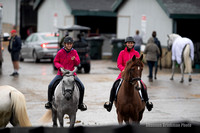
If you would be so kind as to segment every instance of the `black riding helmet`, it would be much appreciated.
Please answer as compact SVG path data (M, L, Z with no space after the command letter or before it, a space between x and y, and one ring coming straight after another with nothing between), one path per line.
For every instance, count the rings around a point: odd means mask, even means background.
M131 42L135 43L134 38L130 36L125 39L125 43L130 42Z
M74 42L72 38L70 36L67 36L66 38L65 36L64 43L73 43Z

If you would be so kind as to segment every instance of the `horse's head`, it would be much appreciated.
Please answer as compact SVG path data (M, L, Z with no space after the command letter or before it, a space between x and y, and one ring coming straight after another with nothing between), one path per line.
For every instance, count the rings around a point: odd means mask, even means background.
M180 35L176 34L171 34L169 35L168 33L167 37L168 37L167 45L168 51L172 51L171 50L173 43L177 37L180 37Z
M66 69L61 69L61 71L63 74L63 78L61 82L62 86L62 92L66 99L69 100L71 99L74 89L75 82L75 78L74 74L77 70L76 66L75 69L73 71L65 70Z
M138 83L141 79L143 69L143 65L144 66L142 61L143 57L143 55L141 55L140 58L136 58L134 55L133 58L127 62L124 72L122 74L122 78L123 76L124 80L129 82L130 84L138 86Z

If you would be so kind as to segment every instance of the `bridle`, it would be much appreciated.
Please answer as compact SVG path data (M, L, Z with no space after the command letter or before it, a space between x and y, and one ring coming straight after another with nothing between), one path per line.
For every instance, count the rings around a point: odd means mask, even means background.
M73 88L71 89L65 89L65 87L62 87L62 93L64 97L66 93L69 93L71 96L74 91L74 85L73 83ZM66 75L64 76L70 77L71 76L75 76L73 75Z
M134 85L135 81L141 81L141 77L130 77L130 80L126 80L125 77L123 80L133 85ZM130 71L133 71L133 69L130 69Z

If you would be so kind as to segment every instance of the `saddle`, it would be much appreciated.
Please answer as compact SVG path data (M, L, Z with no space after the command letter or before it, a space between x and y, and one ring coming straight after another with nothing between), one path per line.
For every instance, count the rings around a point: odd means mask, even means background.
M139 91L139 94L142 101L144 100L142 94L142 90L146 89L144 90L148 89L147 88L145 84L144 85L143 81L140 80L141 86L142 87ZM117 101L117 95L123 81L123 79L121 79L118 86L116 88L115 101Z

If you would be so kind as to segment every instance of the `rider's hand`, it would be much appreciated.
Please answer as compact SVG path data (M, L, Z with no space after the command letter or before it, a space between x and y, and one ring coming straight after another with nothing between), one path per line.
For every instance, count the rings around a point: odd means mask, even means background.
M71 57L71 60L74 60L75 58L75 56Z

